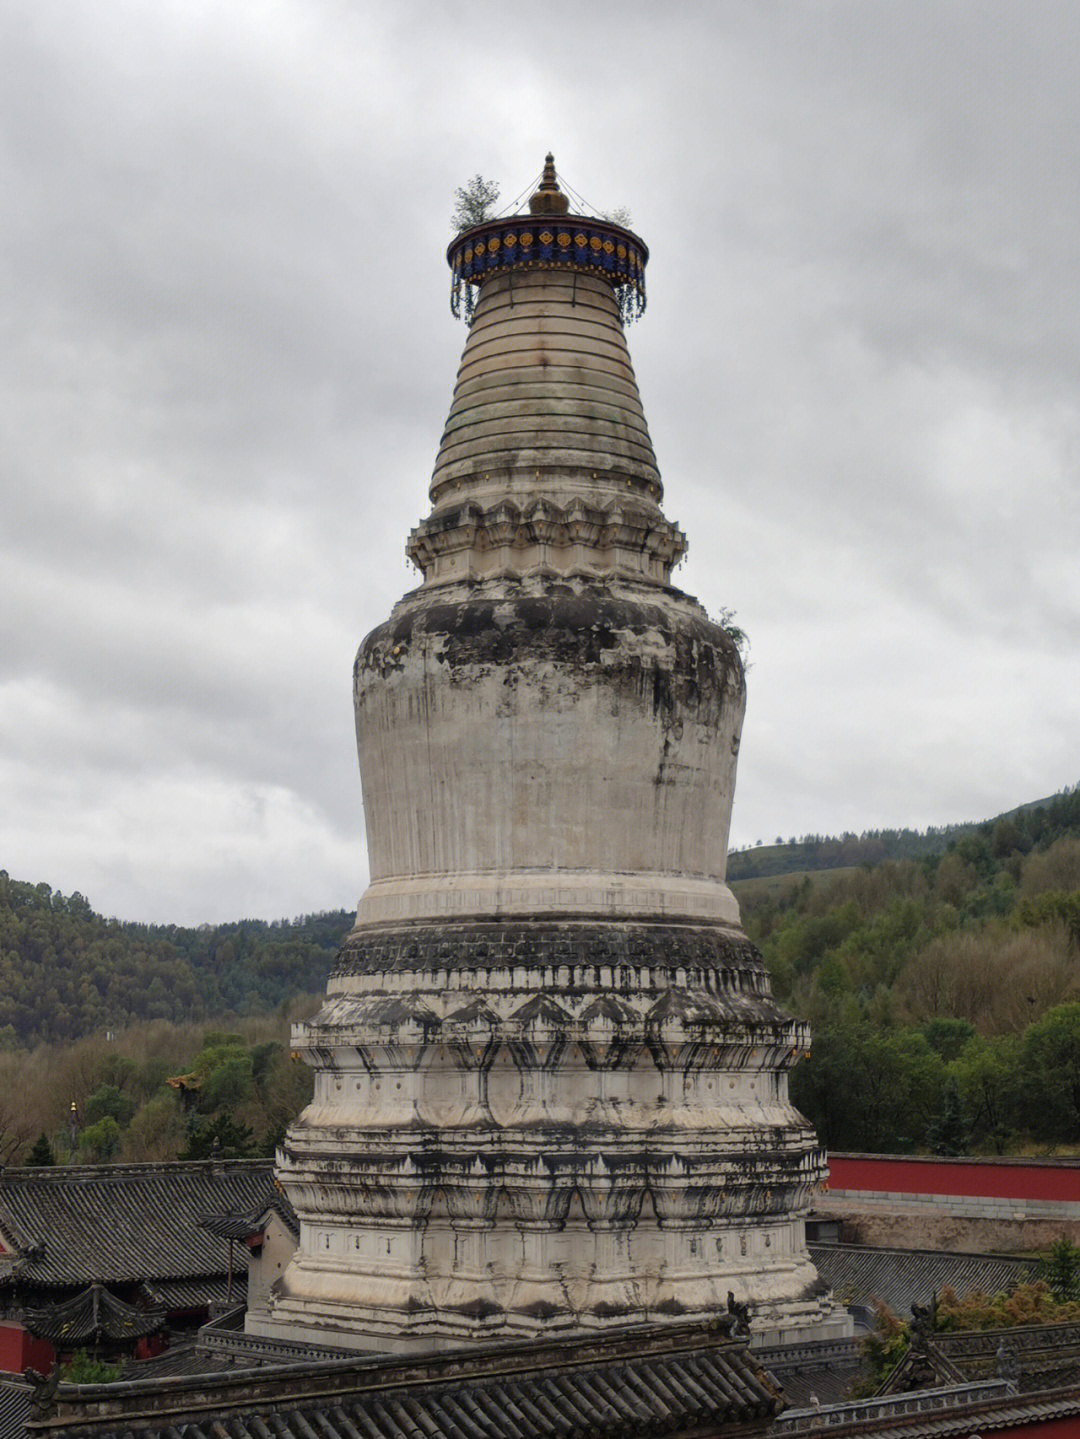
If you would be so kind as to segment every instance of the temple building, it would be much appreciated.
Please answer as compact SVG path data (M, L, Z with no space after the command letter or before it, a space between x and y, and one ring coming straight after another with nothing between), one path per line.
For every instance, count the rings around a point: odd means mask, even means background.
M228 1240L202 1223L206 1215L258 1213L275 1204L285 1209L267 1160L210 1160L190 1162L12 1167L0 1170L0 1371L20 1371L30 1365L46 1371L58 1357L88 1346L99 1357L154 1354L164 1345L166 1328L174 1341L193 1333L214 1311L244 1302L249 1264L233 1251Z
M736 641L670 579L686 539L663 512L661 480L627 347L624 322L644 310L647 248L637 235L601 217L571 214L550 156L527 213L483 221L451 242L452 305L469 319L467 339L430 487L431 511L407 541L423 580L360 645L354 697L371 877L318 1014L293 1036L315 1074L315 1098L289 1130L276 1171L301 1224L297 1252L259 1311L248 1313L249 1334L391 1352L600 1332L636 1323L696 1323L745 1305L758 1340L848 1332L807 1254L803 1218L826 1169L813 1132L788 1101L788 1071L809 1045L808 1028L781 1010L725 880L727 836L746 693Z

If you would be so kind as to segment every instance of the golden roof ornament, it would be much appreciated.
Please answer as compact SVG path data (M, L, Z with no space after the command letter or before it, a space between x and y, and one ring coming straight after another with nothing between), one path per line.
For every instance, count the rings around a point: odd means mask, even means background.
M569 198L560 191L557 181L553 155L550 151L546 156L541 180L538 190L530 197L529 204L530 212L535 215L566 215L569 211Z

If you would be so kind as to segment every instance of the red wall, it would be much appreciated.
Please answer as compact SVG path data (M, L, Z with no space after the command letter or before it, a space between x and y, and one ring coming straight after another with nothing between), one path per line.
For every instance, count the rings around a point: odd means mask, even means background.
M952 1195L984 1198L1021 1199L1080 1203L1080 1164L1043 1162L986 1160L950 1160L909 1157L835 1154L829 1153L828 1160L830 1169L829 1190L840 1190Z
M29 1335L19 1324L0 1322L0 1369L12 1373L21 1373L24 1368L31 1366L43 1373L49 1373L55 1361L55 1353L52 1344Z

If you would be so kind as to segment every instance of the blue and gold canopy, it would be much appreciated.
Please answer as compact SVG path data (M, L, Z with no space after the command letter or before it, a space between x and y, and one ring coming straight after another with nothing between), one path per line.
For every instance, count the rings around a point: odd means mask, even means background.
M495 274L531 269L564 269L606 278L618 293L623 320L639 317L645 309L645 269L649 252L643 240L628 229L603 218L560 213L569 207L555 180L553 160L549 154L540 188L530 201L530 213L485 221L464 231L451 242L446 254L452 273L451 309L454 315L471 314L470 290Z

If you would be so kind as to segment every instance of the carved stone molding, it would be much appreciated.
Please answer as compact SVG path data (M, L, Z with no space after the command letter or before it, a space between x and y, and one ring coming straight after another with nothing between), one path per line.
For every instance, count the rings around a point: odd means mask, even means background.
M686 552L686 537L679 527L661 516L655 505L640 508L630 503L613 503L605 507L577 499L563 505L547 498L520 504L508 499L486 508L474 502L436 512L412 531L405 552L429 582L500 576L515 577L537 572L565 575L599 576L617 574L667 583L673 568Z

